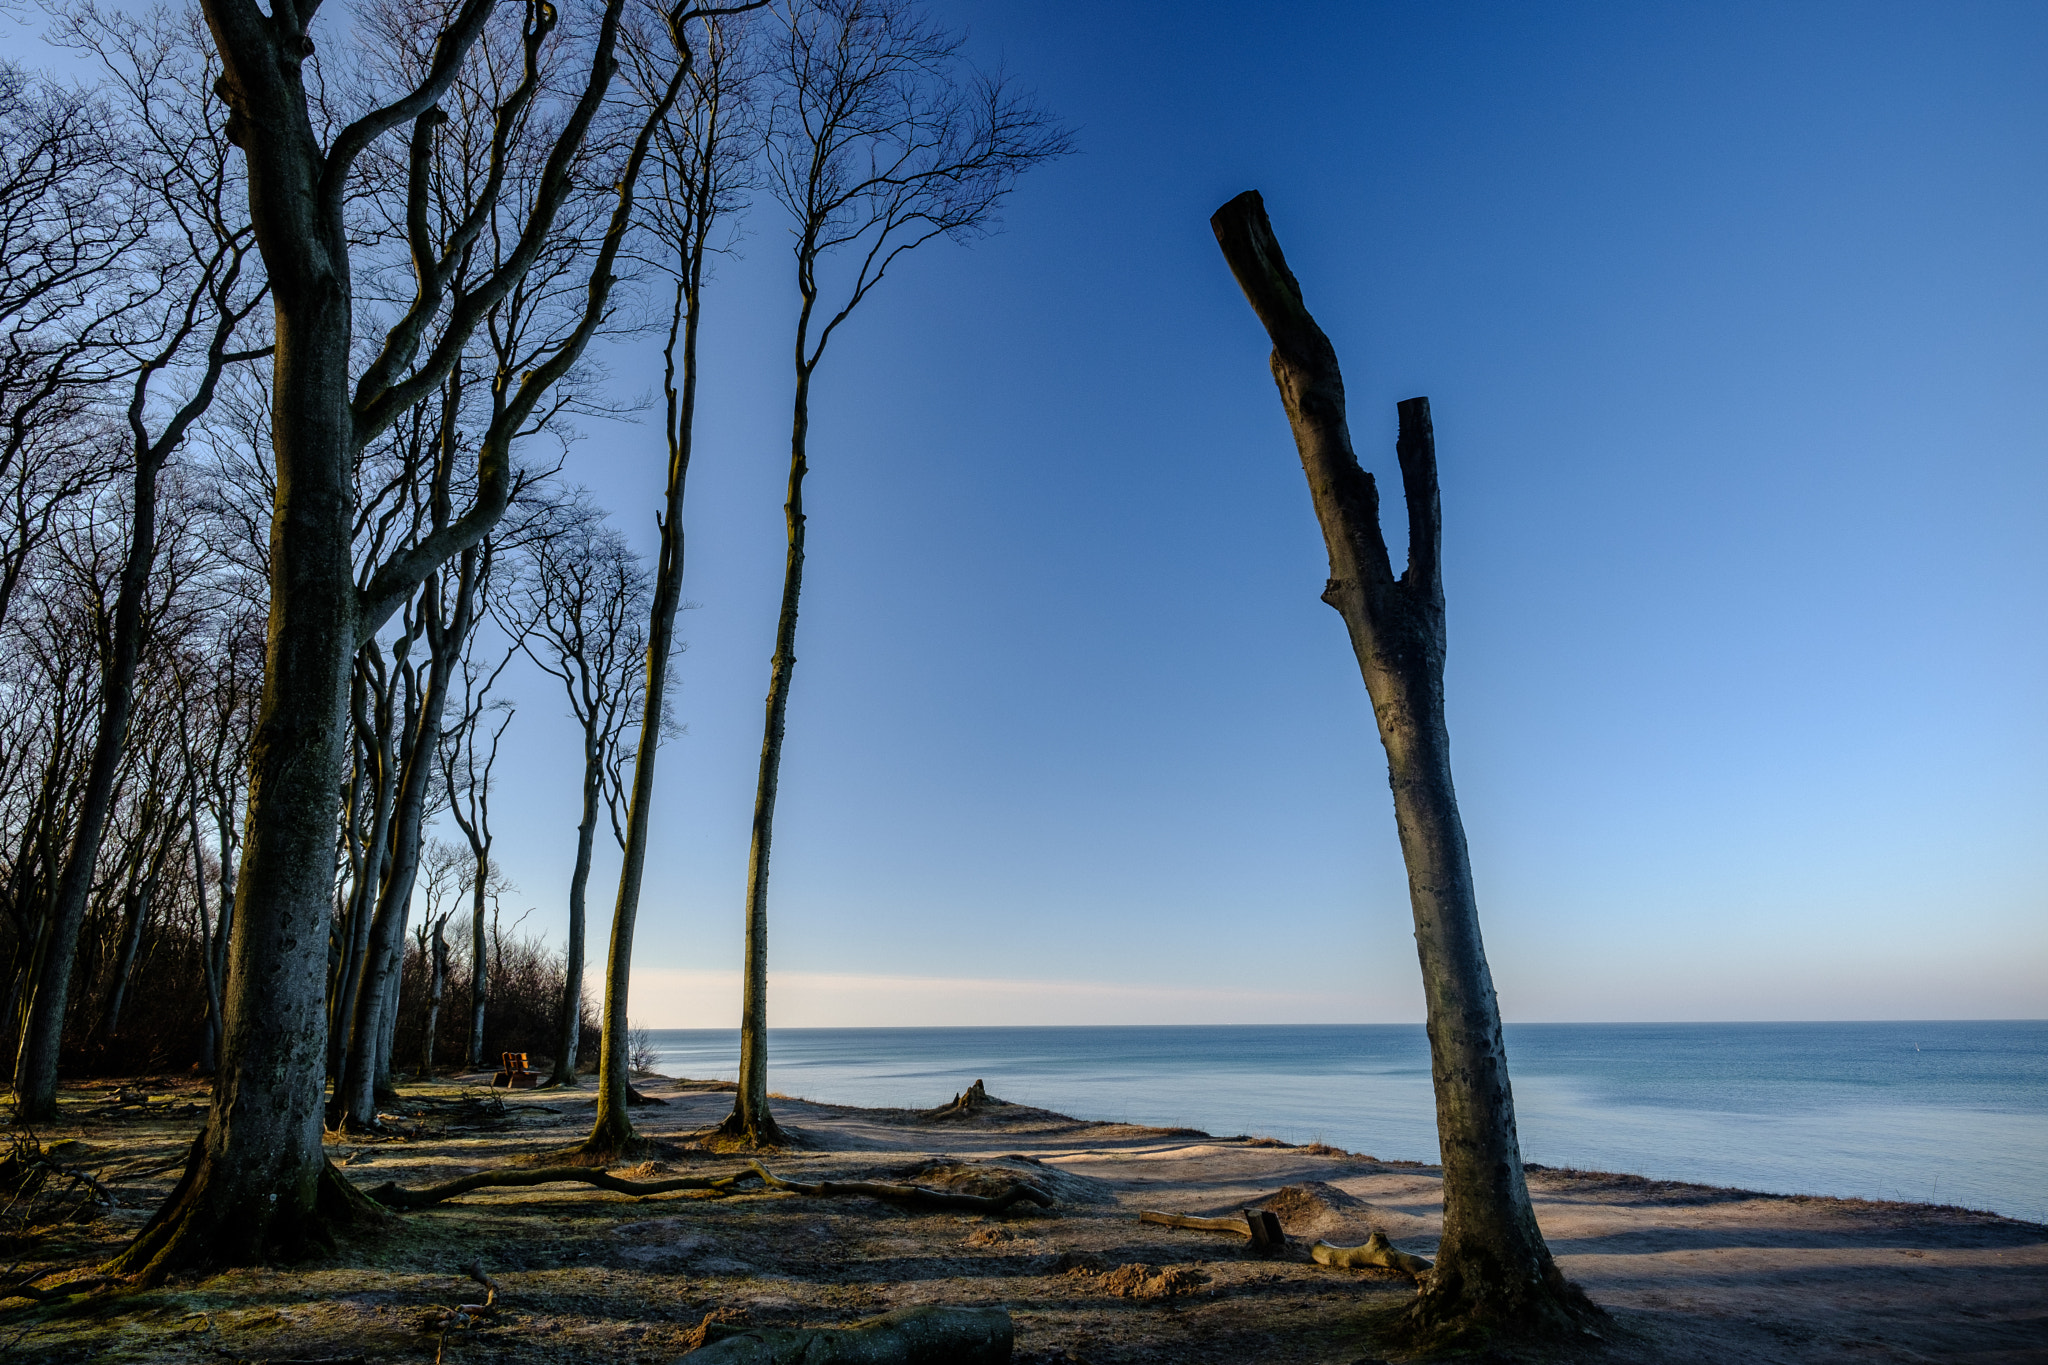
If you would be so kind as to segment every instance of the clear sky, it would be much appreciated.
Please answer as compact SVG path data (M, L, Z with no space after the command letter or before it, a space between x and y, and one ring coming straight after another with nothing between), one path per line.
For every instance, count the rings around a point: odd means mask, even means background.
M2048 1015L2048 10L2038 5L938 5L1076 127L1081 154L1025 179L995 239L922 252L853 320L821 371L813 431L809 568L771 886L774 1023L1417 1021L1422 1003L1382 756L1340 621L1317 597L1327 566L1255 322L1215 251L1206 217L1231 194L1256 186L1347 372L1355 441L1393 503L1394 402L1432 397L1444 484L1453 755L1503 1011L1512 1020L1967 1017ZM779 576L793 294L782 222L764 203L711 300L705 416L691 499L682 739L665 750L633 1013L651 1026L734 1025L747 829ZM571 849L573 736L554 699L528 685L505 811L509 871L553 934ZM653 430L595 432L572 467L644 542L661 472ZM623 379L652 375L645 347L613 357Z
M1454 761L1502 1010L1511 1021L2048 1016L2048 9L2039 4L1085 4L936 4L1076 128L1080 154L1025 178L997 238L922 251L848 324L819 374L812 440L810 559L772 873L774 1024L1419 1021L1421 997L1383 761L1341 623L1318 599L1327 565L1256 325L1216 251L1206 219L1229 196L1256 187L1347 373L1355 441L1399 518L1392 454L1396 399L1432 397L1442 466ZM764 201L710 299L704 417L691 497L682 737L664 752L632 1013L649 1026L734 1026L748 824L781 565L793 286L779 211ZM505 763L499 842L529 920L558 940L575 818L574 735L557 697L529 678ZM644 546L662 472L655 430L593 430L570 466ZM651 344L610 357L628 387L652 382ZM593 911L609 909L615 857L592 884Z

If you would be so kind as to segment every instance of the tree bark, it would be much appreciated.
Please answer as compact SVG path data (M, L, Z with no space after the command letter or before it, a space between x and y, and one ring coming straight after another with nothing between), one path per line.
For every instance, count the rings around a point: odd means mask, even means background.
M131 540L119 574L110 655L102 680L101 712L84 791L78 805L72 843L55 888L43 952L37 966L20 1039L14 1076L15 1120L18 1124L46 1123L55 1120L59 1056L80 932L90 898L92 879L124 752L132 710L133 686L144 637L143 602L156 552L156 482L165 452L141 451L134 474Z
M402 766L396 807L392 817L390 865L377 901L338 1097L341 1102L340 1123L346 1126L376 1128L376 1092L388 1073L388 1040L395 1021L407 917L416 881L426 808L442 734L442 717L455 657L470 625L475 578L474 551L464 552L453 618L445 629L438 628L440 574L429 578L423 603L430 653L411 744Z
M801 490L807 470L809 368L799 364L793 413L791 462L785 507L787 542L785 574L768 695L749 858L745 924L740 1065L734 1112L725 1123L725 1131L756 1145L778 1145L784 1138L770 1111L767 1086L767 889L773 826L790 688L796 659L794 648L804 565L806 523Z
M1440 510L1431 419L1426 397L1401 402L1397 449L1409 522L1409 564L1397 579L1381 534L1376 483L1357 463L1349 435L1342 378L1334 348L1307 310L1256 192L1246 192L1219 209L1211 221L1226 260L1273 342L1272 370L1289 419L1329 554L1331 576L1322 596L1344 619L1372 704L1388 764L1424 986L1443 1174L1444 1232L1436 1267L1410 1313L1410 1323L1424 1334L1454 1334L1470 1328L1525 1330L1569 1327L1593 1309L1558 1271L1538 1228L1524 1179L1497 1002L1482 944L1468 851L1453 787L1444 701L1445 613L1440 570Z
M558 1031L557 1055L549 1084L574 1087L581 1026L586 952L587 890L602 792L603 762L599 713L593 708L585 714L583 804L568 900L569 915L565 961L565 978Z

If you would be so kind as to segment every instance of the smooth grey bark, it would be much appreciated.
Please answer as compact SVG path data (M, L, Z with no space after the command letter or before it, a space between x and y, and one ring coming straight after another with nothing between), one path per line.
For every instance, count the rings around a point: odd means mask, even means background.
M1222 207L1210 220L1226 260L1273 343L1272 371L1290 422L1329 555L1331 575L1322 596L1345 620L1387 758L1425 994L1443 1175L1444 1231L1437 1262L1410 1316L1425 1331L1565 1325L1593 1310L1559 1272L1536 1224L1523 1173L1498 1008L1482 942L1468 850L1453 786L1443 684L1446 632L1441 570L1439 490L1428 399L1400 402L1397 450L1408 516L1409 565L1397 579L1382 535L1375 481L1356 461L1348 428L1342 378L1334 348L1307 310L1256 192L1246 192Z
M444 934L446 915L441 915L419 928L418 935L423 969L427 974L427 1009L418 1078L429 1081L433 1075L439 1013L444 999L448 970L448 947Z

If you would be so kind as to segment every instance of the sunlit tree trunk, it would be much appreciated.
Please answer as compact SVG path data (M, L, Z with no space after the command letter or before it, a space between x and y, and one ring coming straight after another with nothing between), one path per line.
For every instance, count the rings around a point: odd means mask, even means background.
M1440 568L1440 511L1432 425L1426 397L1401 402L1397 448L1409 525L1409 567L1396 579L1381 532L1376 484L1356 461L1348 428L1342 379L1334 349L1306 309L1256 192L1246 192L1219 209L1211 221L1225 258L1273 342L1272 368L1293 432L1329 553L1330 575L1323 597L1345 621L1371 701L1388 766L1409 888L1425 997L1443 1174L1444 1222L1440 1254L1410 1317L1424 1335L1454 1335L1468 1328L1570 1328L1593 1309L1559 1272L1537 1226L1523 1174L1499 1013L1481 938L1469 857L1452 781L1444 699L1445 611Z

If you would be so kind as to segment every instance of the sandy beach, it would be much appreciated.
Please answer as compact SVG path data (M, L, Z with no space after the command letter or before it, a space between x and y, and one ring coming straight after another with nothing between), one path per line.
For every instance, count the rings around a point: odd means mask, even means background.
M638 1198L572 1185L482 1191L402 1216L402 1227L351 1238L333 1255L294 1269L237 1271L67 1310L9 1300L0 1316L0 1354L12 1361L432 1361L670 1361L704 1341L706 1322L819 1326L918 1304L1001 1306L1013 1313L1019 1362L1112 1365L1116 1362L1249 1361L1334 1365L1377 1359L1360 1321L1413 1293L1412 1281L1392 1271L1335 1270L1311 1262L1310 1242L1358 1243L1380 1229L1403 1251L1432 1254L1441 1216L1437 1170L1323 1147L1082 1120L998 1104L963 1118L782 1100L776 1113L808 1146L766 1159L775 1175L794 1180L887 1180L984 1193L1023 1178L1053 1196L1051 1209L1021 1203L998 1215L911 1210L867 1197L818 1198L743 1185L731 1194L684 1192ZM1531 1170L1538 1219L1561 1265L1610 1315L1599 1343L1491 1354L1494 1361L1951 1362L1993 1365L2048 1361L2048 1227L1955 1208L1771 1195L1586 1172ZM67 1090L62 1124L38 1135L66 1164L94 1173L120 1205L11 1240L7 1282L44 1267L89 1266L121 1245L169 1190L206 1101L194 1082ZM407 1088L394 1116L411 1137L332 1142L332 1156L365 1189L389 1180L411 1188L541 1155L577 1139L589 1123L589 1092L526 1091L504 1097L449 1081ZM642 1087L669 1103L635 1111L642 1132L666 1148L627 1176L730 1174L744 1163L694 1140L731 1107L724 1086L648 1078ZM1241 1237L1140 1223L1140 1209L1229 1217L1249 1206L1273 1210L1289 1244L1260 1254ZM485 1293L467 1272L474 1264L499 1288L490 1312L462 1312Z

